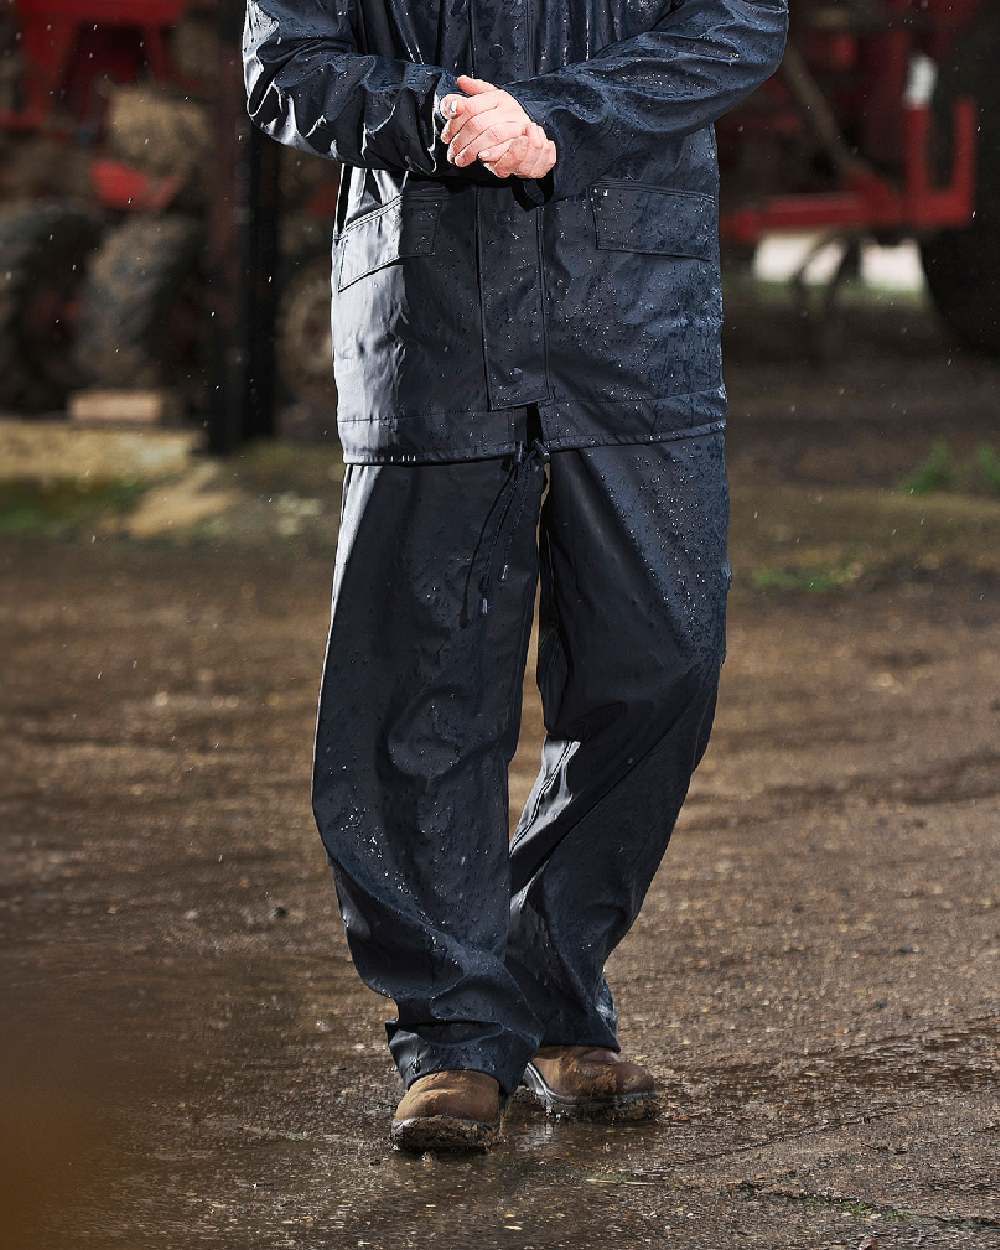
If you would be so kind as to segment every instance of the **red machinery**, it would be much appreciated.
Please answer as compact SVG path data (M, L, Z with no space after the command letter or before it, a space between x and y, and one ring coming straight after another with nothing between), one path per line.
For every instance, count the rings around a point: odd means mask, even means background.
M1000 11L988 0L792 0L792 35L783 69L751 102L718 126L724 193L723 234L744 247L775 231L798 230L890 242L919 238L931 293L945 319L970 346L1000 352L1000 90L993 60L1000 51ZM158 355L161 368L172 293L188 310L178 320L190 329L199 222L208 210L184 174L97 147L88 161L89 204L84 209L51 203L8 211L0 221L0 270L14 275L0 292L0 403L52 407L73 381L72 352L53 349L53 342L83 336L88 349L74 357L91 380L113 384L157 373L142 357ZM212 0L16 0L21 75L12 102L0 104L0 142L41 135L94 140L102 134L107 83L149 82L182 88L210 113L213 76L176 62L177 33L194 17L210 15L200 29L213 39ZM324 354L302 336L327 335L328 231L335 187L328 165L290 155L292 180L308 183L295 215L310 263L288 266L284 345L296 358L287 376L299 377ZM100 322L97 335L86 327L88 316Z
M0 405L20 412L60 409L71 389L90 384L118 387L173 386L194 409L209 402L211 344L203 262L210 206L221 51L216 0L20 0L0 16L0 66L18 64L15 81L0 79L0 196L11 200L0 221ZM328 408L335 394L321 339L329 337L329 224L338 181L330 166L284 152L286 250L279 272L279 363L287 400L320 398Z
M756 203L742 206L726 217L725 232L736 241L749 242L773 231L831 229L866 231L877 236L917 234L930 230L967 225L972 220L975 191L977 108L972 74L960 95L952 92L935 119L929 89L957 51L959 38L976 17L981 0L884 0L879 4L827 0L794 7L793 39L780 75L765 88L749 119L738 113L722 124L724 135L738 129L742 146L786 141L798 147L802 174L819 155L827 169L807 187L773 187ZM935 144L944 139L952 157L943 178L935 163ZM935 133L936 125L948 129L946 134Z
M791 39L782 69L746 108L724 119L719 128L726 206L721 229L730 242L746 246L773 232L816 231L845 243L833 288L850 271L862 238L890 244L914 237L919 243L930 295L945 321L966 347L1000 354L1000 78L994 66L1000 50L1000 10L986 0L793 0Z
M155 78L165 80L173 76L167 33L176 26L187 7L187 0L17 0L22 52L29 70L22 78L23 103L16 109L0 110L0 129L33 129L50 125L61 111L78 123L94 116L98 109L94 88L105 77L121 82L133 81L147 68Z
M4 191L13 201L0 220L0 264L7 277L0 294L0 400L9 408L42 411L63 405L67 392L91 379L76 358L81 305L88 302L86 286L98 269L102 247L121 252L129 246L115 248L114 225L133 212L161 216L178 202L182 179L169 172L157 177L102 154L110 87L147 80L184 87L171 55L171 37L189 7L188 0L16 0L16 29L0 32L7 35L6 63L16 62L19 72L0 98L0 140L4 145ZM170 255L160 281L135 284L136 297L147 301L140 333L149 338L151 317L180 289L197 253L196 231L190 223L164 223L168 237L165 246ZM158 233L136 217L132 243L150 257Z

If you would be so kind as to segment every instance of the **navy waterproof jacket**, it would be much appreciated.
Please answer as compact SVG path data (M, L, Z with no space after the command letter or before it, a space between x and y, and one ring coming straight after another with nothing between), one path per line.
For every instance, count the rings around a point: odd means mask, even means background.
M423 462L507 454L515 448L515 409L537 403L547 444L554 449L655 440L722 428L726 412L720 342L722 310L718 230L718 167L713 123L770 75L780 62L787 33L787 0L248 0L244 39L244 67L250 117L269 135L290 146L344 163L333 240L332 316L339 430L347 462ZM477 162L460 169L447 161L438 106L462 72L490 81L514 95L557 147L557 165L542 179L497 178Z

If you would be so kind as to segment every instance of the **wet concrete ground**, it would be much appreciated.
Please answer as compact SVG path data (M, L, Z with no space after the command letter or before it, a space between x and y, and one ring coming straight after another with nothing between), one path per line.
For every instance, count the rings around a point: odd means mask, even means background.
M999 579L979 562L994 513L977 511L973 530L962 498L935 531L943 544L920 569L883 564L874 580L827 594L764 594L738 575L760 555L754 519L794 478L806 499L852 457L891 478L907 459L895 441L882 459L871 450L902 424L820 422L804 438L787 412L753 424L760 392L731 443L736 516L729 652L716 734L641 918L608 969L621 1009L623 1046L652 1067L666 1095L659 1122L608 1129L552 1122L516 1103L503 1147L484 1159L410 1158L388 1150L385 1129L399 1091L381 1031L392 1006L360 987L348 958L308 800L310 741L326 625L330 552L287 542L0 541L2 682L0 808L0 974L7 1021L0 1044L2 1244L16 1250L214 1246L223 1250L506 1246L519 1249L634 1247L886 1250L905 1247L1000 1247L1000 1121L997 989L1000 962ZM515 809L528 793L541 732L528 670L525 731L511 782ZM840 492L825 497L863 525L871 498ZM785 518L795 547L802 516Z

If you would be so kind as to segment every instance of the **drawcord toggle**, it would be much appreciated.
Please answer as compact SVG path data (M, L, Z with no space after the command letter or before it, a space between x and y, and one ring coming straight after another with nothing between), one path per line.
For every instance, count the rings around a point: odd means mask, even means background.
M508 572L511 545L521 518L531 480L530 470L535 463L541 464L550 460L549 453L540 439L534 438L529 446L520 441L516 444L512 469L502 489L508 493L492 542L486 568L480 582L480 615L484 616L488 613L490 585L493 579L494 557L499 549L500 554L499 569L496 580L505 581Z

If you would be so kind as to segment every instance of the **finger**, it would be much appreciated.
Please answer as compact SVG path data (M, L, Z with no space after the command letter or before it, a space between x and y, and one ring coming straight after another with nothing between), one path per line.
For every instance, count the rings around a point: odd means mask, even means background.
M555 144L542 132L540 143L533 147L525 157L521 172L521 178L543 178L555 164Z
M533 168L537 165L539 156L543 150L546 139L544 132L540 126L533 124L527 133L528 141L523 152L521 162L524 169Z
M464 109L473 99L472 95L450 92L441 98L439 106L439 112L445 118L446 122L464 113Z
M456 114L459 103L467 97L454 93L448 93L442 99L440 103L440 113L446 118L450 118Z
M478 153L478 159L484 163L495 163L502 157L509 153L515 140L526 140L526 135L511 135L500 142L494 143L487 147L482 148Z
M511 176L521 167L525 145L527 141L526 137L522 136L508 141L506 145L500 145L500 149L495 156L489 158L487 166L495 175L502 178Z
M525 117L514 110L503 107L497 107L469 117L459 131L452 137L450 151L454 156L473 144L477 151L491 142L498 142L524 132L531 123Z
M480 159L484 164L489 163L494 170L501 170L506 174L516 173L520 176L527 176L527 172L538 166L548 141L541 127L532 122L523 134L523 141L517 144L509 143L481 150Z
M514 142L505 150L504 155L490 161L487 167L499 177L541 178L556 164L557 155L555 145L551 140L544 139L540 151L536 153L533 149L527 153L520 151Z
M458 101L453 114L449 116L440 136L444 142L452 142L471 119L500 107L509 101L512 106L516 103L506 92L496 91L473 97L457 97ZM445 100L453 98L446 95Z
M520 175L521 177L538 178L543 177L556 164L556 152L555 145L550 140L546 140L538 154L526 161Z
M479 133L468 134L474 128L474 123L470 123L463 131L461 137L454 142L449 150L449 157L456 165L463 166L475 161L484 149L489 149L525 133L526 123L520 119L515 120L497 120L484 125Z
M549 141L543 149L542 153L536 157L522 176L533 178L541 178L555 165L555 145Z
M507 145L501 145L497 150L499 155L496 159L488 162L481 162L490 173L499 178L504 178L508 176L502 157L507 151Z

